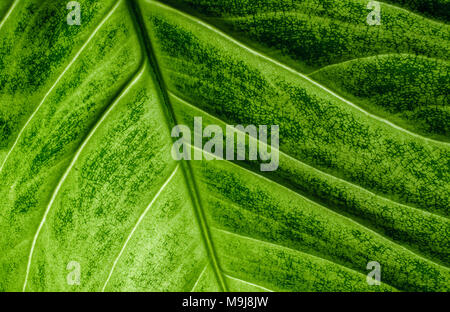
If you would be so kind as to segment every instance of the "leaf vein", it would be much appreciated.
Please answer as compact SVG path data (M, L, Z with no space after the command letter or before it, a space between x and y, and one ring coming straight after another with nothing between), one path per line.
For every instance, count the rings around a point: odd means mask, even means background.
M14 0L14 1L8 10L6 14L3 18L0 23L0 31L1 29L13 11L16 5L18 4L19 0Z
M129 234L122 247L119 253L115 259L112 266L107 278L103 286L102 291L103 292L104 292L107 285L121 256L123 253L128 244L128 243L136 230L139 226L154 203L158 198L162 192L165 188L170 182L175 175L179 167L179 165L177 165L170 175L160 188L149 204L144 210L138 219L136 223Z

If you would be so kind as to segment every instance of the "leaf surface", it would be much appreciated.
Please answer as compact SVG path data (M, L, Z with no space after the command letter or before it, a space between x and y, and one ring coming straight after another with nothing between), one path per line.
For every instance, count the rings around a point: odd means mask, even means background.
M0 289L4 291L320 291L447 291L450 284L449 257L449 146L447 141L448 25L393 6L383 7L383 24L379 29L367 26L365 1L263 1L259 5L243 1L162 1L79 1L83 10L81 27L67 26L65 2L16 0L0 12L4 17L0 25L0 250ZM279 168L273 172L260 172L260 161L174 161L171 155L172 141L170 130L177 124L193 125L194 117L203 117L203 126L216 125L225 130L227 125L280 125ZM367 262L379 261L382 271L382 285L372 287L366 282ZM80 282L73 283L70 262L80 265ZM247 146L258 139L247 136Z

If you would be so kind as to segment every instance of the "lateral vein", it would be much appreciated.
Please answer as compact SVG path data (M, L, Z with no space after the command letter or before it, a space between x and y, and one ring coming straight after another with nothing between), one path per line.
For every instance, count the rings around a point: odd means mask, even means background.
M200 280L206 270L208 266L208 264L206 264L204 268L200 274L198 278L192 288L190 292L193 292Z
M215 227L214 230L218 231L231 236L234 236L241 239L246 240L252 241L259 244L266 245L273 247L291 252L303 254L311 257L317 259L328 262L348 270L352 271L357 274L360 275L364 275L364 274L354 269L341 264L319 256L303 251L292 248L267 241L235 233L230 231Z
M270 292L275 292L272 290L267 288L250 282L234 277L227 274L223 274L227 277L234 280L250 285Z
M165 188L170 182L175 175L179 167L179 165L177 165L169 177L164 183L158 191L144 211L142 213L134 226L129 234L120 251L114 261L111 269L102 289L102 292L104 292L107 285L121 256L123 253L128 244L128 243L136 230L139 226L154 203L158 198L162 192Z
M10 7L0 23L0 31L6 21L9 17L13 11L16 5L18 4L19 0L14 0L14 1Z

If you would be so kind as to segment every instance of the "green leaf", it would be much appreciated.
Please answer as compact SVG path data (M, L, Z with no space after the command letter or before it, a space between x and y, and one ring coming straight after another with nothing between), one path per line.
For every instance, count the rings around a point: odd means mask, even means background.
M81 0L81 26L66 24L66 1L14 0L8 10L0 8L0 130L0 291L443 291L450 290L449 156L448 129L448 25L396 7L382 5L382 26L366 25L367 1L227 1L185 0L181 1ZM202 117L204 127L215 124L225 130L227 125L280 125L279 167L275 172L261 172L260 161L197 160L176 162L172 157L171 129L178 124L193 126L194 117ZM381 265L381 285L372 287L366 280L368 263L374 261ZM247 135L247 147L258 139ZM414 7L420 13L430 12Z

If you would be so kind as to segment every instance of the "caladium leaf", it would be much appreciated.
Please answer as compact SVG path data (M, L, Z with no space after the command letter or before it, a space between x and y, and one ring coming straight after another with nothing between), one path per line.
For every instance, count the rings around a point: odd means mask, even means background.
M384 92L354 92L387 85L413 98L415 107L428 104L424 95L431 94L445 112L447 83L448 25L392 6L384 7L381 27L366 24L367 1L220 1L78 1L82 12L80 25L67 25L65 1L15 0L4 13L0 28L0 251L0 289L6 291L393 291L397 290L434 291L449 289L449 148L445 132L426 131L426 126L446 122L426 112L409 119L408 102ZM212 124L226 132L226 125L279 125L279 163L275 171L260 172L261 160L173 160L171 130L178 124L190 126L201 116L203 129ZM387 60L421 54L415 73L423 69L424 93L418 95L415 88L403 88L394 79L410 75L411 61L394 66L369 59L376 54L395 54ZM370 262L380 264L381 284L373 285L366 280ZM364 79L368 71L381 67L394 74ZM423 121L420 132L409 121ZM247 147L259 138L247 135ZM349 78L344 83L332 77Z

